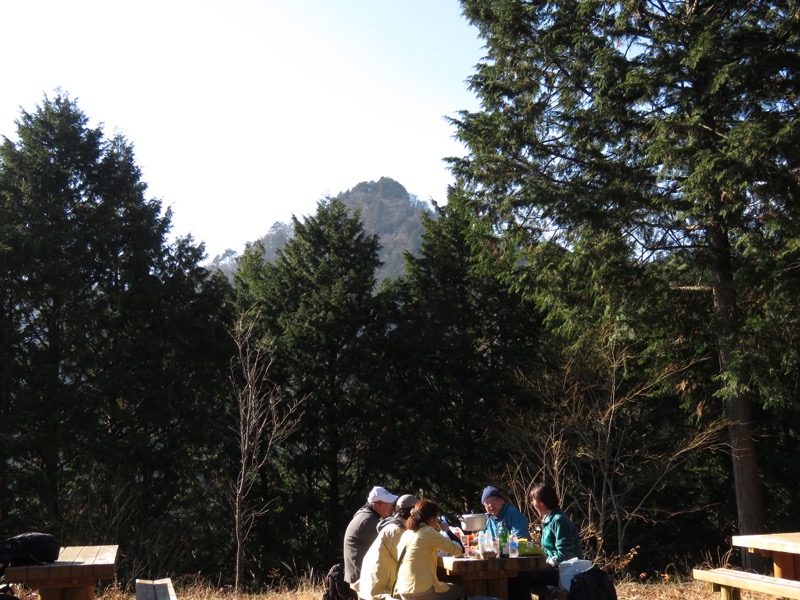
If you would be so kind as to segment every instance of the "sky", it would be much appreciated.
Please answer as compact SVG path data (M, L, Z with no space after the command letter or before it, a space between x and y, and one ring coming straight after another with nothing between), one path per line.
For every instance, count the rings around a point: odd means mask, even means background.
M192 235L196 242L204 242L210 259L230 248L240 254L246 243L264 236L275 222L313 214L319 200L350 189L361 182L391 177L420 199L446 204L446 188L453 180L442 158L466 154L446 119L463 110L477 110L478 102L466 83L485 51L476 29L463 18L458 0L4 0L0 1L0 44L5 56L0 94L0 135L14 140L20 109L30 112L58 90L75 100L94 126L102 125L107 138L119 132L133 145L149 198L156 198L172 210L173 236Z

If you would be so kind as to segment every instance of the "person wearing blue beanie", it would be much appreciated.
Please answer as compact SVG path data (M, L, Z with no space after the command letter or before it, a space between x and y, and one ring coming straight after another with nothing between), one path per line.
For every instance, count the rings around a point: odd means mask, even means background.
M489 485L482 492L481 501L487 514L486 530L490 532L492 536L497 537L500 521L504 524L507 531L515 531L520 538L527 538L529 534L529 522L526 516L506 501L506 497L497 487ZM508 578L508 588L509 600L530 600L531 593L526 579L521 576Z
M488 516L486 528L493 536L497 537L498 529L500 522L504 523L505 527L509 532L515 531L519 537L527 538L529 534L529 522L526 516L513 506L506 501L505 495L501 493L497 487L490 485L484 488L481 498L481 501Z

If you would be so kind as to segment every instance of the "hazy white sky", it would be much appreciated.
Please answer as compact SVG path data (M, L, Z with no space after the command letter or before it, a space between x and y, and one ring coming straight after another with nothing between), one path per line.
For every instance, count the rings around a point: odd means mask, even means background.
M465 82L484 53L476 32L463 17L457 0L4 0L0 2L0 43L5 57L0 94L0 134L13 139L20 108L30 112L58 87L75 99L94 125L103 123L107 137L118 131L133 143L149 194L173 209L173 233L204 241L210 258L230 248L240 253L245 243L264 235L275 222L314 213L318 199L350 189L358 183L391 176L420 198L446 203L446 187L452 180L442 157L465 154L444 117L478 105Z

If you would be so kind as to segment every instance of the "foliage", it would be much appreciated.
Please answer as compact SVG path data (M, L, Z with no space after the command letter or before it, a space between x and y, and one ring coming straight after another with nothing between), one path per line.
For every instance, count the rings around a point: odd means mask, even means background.
M414 446L439 457L437 463L419 473L417 464L398 465L398 469L414 486L442 499L444 507L459 514L480 509L479 491L498 476L513 442L505 434L509 416L517 407L536 403L536 399L517 384L516 370L522 365L536 364L541 359L538 348L541 314L495 278L479 271L466 235L469 222L455 208L452 202L424 220L425 231L419 256L406 255L407 273L392 289L399 303L394 321L398 324L390 333L390 348L393 352L390 388L396 390L398 401L410 416L399 424L401 437L414 439ZM414 417L429 414L434 413L431 419Z
M539 240L570 248L599 231L618 237L631 253L620 263L607 262L606 272L630 270L630 258L643 265L656 260L669 261L713 297L713 317L699 336L705 341L711 332L719 370L715 395L724 401L729 426L740 532L756 531L764 527L750 408L766 375L752 360L777 361L780 348L759 343L772 316L787 325L797 322L796 306L779 317L771 312L770 300L785 286L794 288L794 274L780 269L771 257L780 255L796 265L797 212L800 189L796 176L800 154L797 119L798 23L792 4L766 1L722 3L569 2L463 0L464 12L486 41L487 54L469 83L482 100L480 112L463 112L453 121L470 154L450 161L478 221L479 242L505 258L511 274ZM537 285L534 272L521 285ZM794 374L797 364L778 361ZM680 286L673 286L671 294L686 293Z
M217 560L209 544L220 535L218 524L206 518L215 506L213 475L206 468L205 459L220 452L213 435L223 376L220 359L226 357L222 306L227 286L199 266L203 249L182 238L167 246L170 212L160 216L160 202L146 199L132 147L119 135L106 140L101 128L90 128L86 117L68 96L59 94L17 120L18 143L6 139L0 149L0 205L3 217L0 244L0 309L2 313L0 406L7 429L2 441L2 489L0 493L4 532L43 528L56 534L65 545L124 539L122 554L137 557L131 567L138 573L150 571L156 552L151 541L171 535L174 541L192 539L194 553L176 550L169 567L197 569Z
M615 44L638 27L675 55L696 43L690 37L676 43L659 28L678 23L716 36L728 60L736 54L727 37L744 28L768 46L773 35L793 36L786 18L765 33L747 19L770 16L758 2L749 16L712 3L703 14L638 17L652 7L595 2L545 6L556 14L538 24L544 2L465 2L467 14L484 28L489 54L471 83L484 99L484 110L456 120L471 154L452 163L458 178L447 203L430 213L391 179L359 184L339 198L322 200L313 216L272 227L281 244L249 246L226 277L202 268L203 249L187 237L167 244L171 213L146 196L131 146L120 135L107 140L66 95L46 100L33 114L22 113L17 141L0 146L0 415L12 426L0 444L0 527L10 534L23 529L50 529L66 543L120 543L120 580L138 576L202 577L255 590L321 574L340 556L344 526L374 484L438 499L449 513L478 510L480 490L489 483L502 486L534 521L526 492L541 479L556 483L569 513L582 525L588 553L648 580L686 569L727 547L736 512L729 493L733 476L715 434L723 401L748 393L761 465L770 528L793 528L799 497L791 452L798 442L797 252L793 179L784 172L724 197L698 191L713 184L727 193L737 169L794 169L794 147L778 144L777 123L788 140L796 127L783 114L795 96L729 121L725 135L738 135L758 115L767 138L739 147L698 140L703 128L690 119L689 85L667 81L672 62L638 38L633 53ZM304 408L299 421L275 439L259 433L258 399ZM411 239L420 226L420 244L406 252L403 273L381 280L381 240ZM743 78L740 98L720 83L701 98L730 108L747 96ZM668 92L676 103L653 117L643 109L647 90ZM719 294L732 288L736 319L720 327ZM690 77L707 56L688 53L675 73ZM238 526L229 509L231 477L240 474ZM711 152L720 171L691 171ZM764 68L794 50L776 49L778 56L753 58ZM718 224L728 238L727 254L710 233ZM738 27L717 33L713 16ZM370 218L386 224L379 236L365 224ZM765 165L757 166L751 149L763 152ZM578 25L602 28L588 38ZM789 84L764 79L763 87Z
M303 222L293 220L294 236L280 252L274 264L262 262L262 251L256 246L245 253L236 275L238 302L256 304L264 315L259 330L263 344L268 346L275 361L271 372L281 394L290 399L306 397L303 416L296 431L280 451L276 466L265 478L265 493L290 495L298 501L283 505L272 516L291 540L291 548L310 558L324 555L331 559L341 551L341 538L349 516L341 510L343 506L358 507L374 479L389 468L381 459L383 449L388 450L387 418L379 409L380 399L373 383L377 375L375 365L380 364L384 326L381 322L380 297L375 294L375 272L379 265L377 238L364 233L357 214L351 217L339 198L319 202L317 213ZM285 551L286 547L274 548L266 541L265 553Z

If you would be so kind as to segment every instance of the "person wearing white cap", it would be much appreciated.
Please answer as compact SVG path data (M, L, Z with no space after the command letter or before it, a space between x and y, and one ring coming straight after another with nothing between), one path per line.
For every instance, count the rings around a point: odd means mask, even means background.
M389 516L398 497L379 486L375 486L368 494L367 503L356 512L347 527L344 538L343 549L345 573L345 583L354 584L360 577L361 565L365 554L378 535L378 525L381 519Z
M396 514L384 519L379 523L379 534L365 555L361 567L361 576L352 586L361 598L365 600L376 600L385 599L391 596L396 579L398 558L399 556L397 548L407 520L418 499L412 495L406 494L397 499L395 508Z

